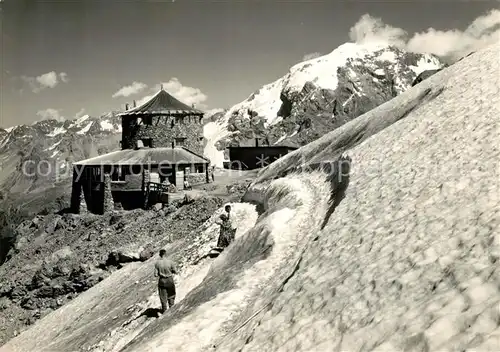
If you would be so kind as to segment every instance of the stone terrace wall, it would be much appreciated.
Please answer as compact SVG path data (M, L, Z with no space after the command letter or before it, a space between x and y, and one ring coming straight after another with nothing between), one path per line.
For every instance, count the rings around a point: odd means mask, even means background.
M173 142L178 146L183 146L196 153L202 154L204 145L203 138L203 126L201 122L202 117L198 116L187 116L183 117L165 116L156 116L152 118L152 125L147 125L142 122L139 124L140 118L127 117L123 119L122 124L123 131L122 136L122 149L131 149L135 148L137 141L144 138L152 138L153 142L153 147L171 147ZM180 145L176 143L175 138L185 138L184 144Z

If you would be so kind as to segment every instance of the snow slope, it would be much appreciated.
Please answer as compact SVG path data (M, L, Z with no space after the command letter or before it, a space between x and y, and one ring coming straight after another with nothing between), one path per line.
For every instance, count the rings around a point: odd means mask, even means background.
M255 186L304 164L333 160L346 149L352 159L349 185L345 196L323 229L316 233L317 238L304 252L301 263L280 294L273 297L272 305L224 342L217 351L325 351L333 348L343 351L497 351L500 345L500 272L497 260L500 254L500 198L498 177L500 150L497 143L500 124L499 44L481 51L442 71L400 96L275 163L263 171L255 182ZM261 295L270 295L271 287Z

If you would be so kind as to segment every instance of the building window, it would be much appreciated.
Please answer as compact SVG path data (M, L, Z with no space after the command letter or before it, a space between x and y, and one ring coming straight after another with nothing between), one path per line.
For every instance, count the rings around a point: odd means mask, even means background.
M126 172L126 168L123 166L115 166L114 168L113 166L113 171L111 175L111 180L114 181L125 181Z
M175 138L175 146L182 147L186 146L185 145L186 138Z

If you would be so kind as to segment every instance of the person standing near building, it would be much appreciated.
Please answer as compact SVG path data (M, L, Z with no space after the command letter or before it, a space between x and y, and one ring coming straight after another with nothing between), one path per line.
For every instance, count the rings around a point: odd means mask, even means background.
M163 314L166 310L174 305L175 301L176 293L176 289L174 280L173 275L178 273L175 263L173 261L166 257L166 249L161 249L159 253L160 258L155 264L155 277L159 277L158 284L158 290L161 303L161 313Z

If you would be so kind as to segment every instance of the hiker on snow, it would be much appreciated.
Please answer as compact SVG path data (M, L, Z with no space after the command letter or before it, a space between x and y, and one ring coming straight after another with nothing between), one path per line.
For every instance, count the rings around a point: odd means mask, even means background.
M234 240L235 236L236 229L233 229L232 225L231 216L231 206L226 204L225 210L225 214L220 215L220 221L215 222L220 225L220 233L217 244L217 247L225 248Z
M158 290L161 303L161 313L164 313L168 307L170 308L174 305L176 293L176 289L174 280L173 275L178 273L177 269L174 262L166 257L166 250L162 249L159 251L160 258L155 264L155 276L159 277L158 286Z

